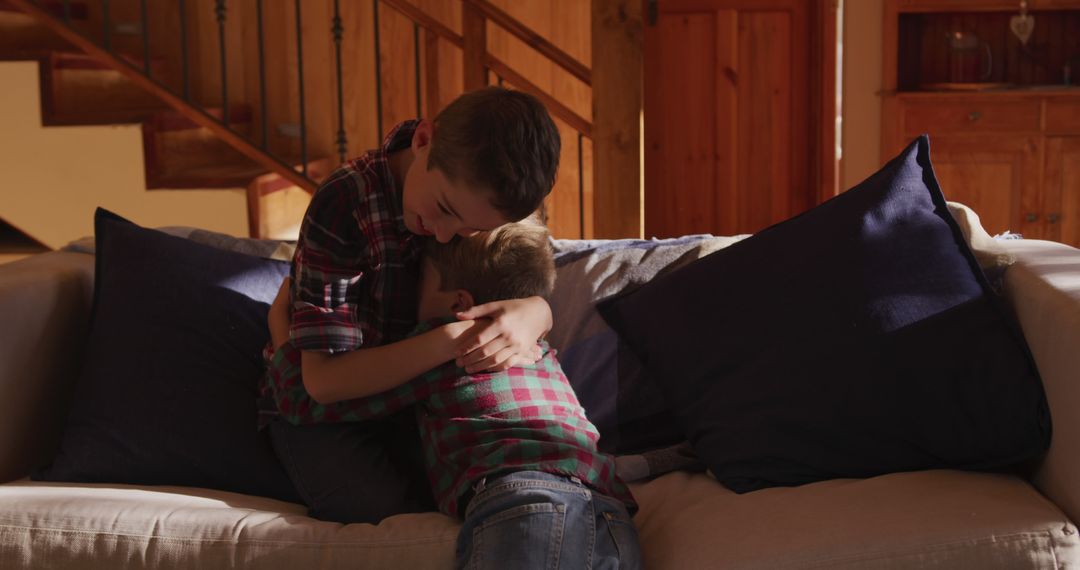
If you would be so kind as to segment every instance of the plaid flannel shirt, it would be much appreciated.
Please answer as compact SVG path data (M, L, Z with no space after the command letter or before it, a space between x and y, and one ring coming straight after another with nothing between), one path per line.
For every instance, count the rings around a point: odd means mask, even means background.
M480 478L515 471L532 470L577 477L595 490L623 501L633 513L637 506L627 486L616 476L614 458L597 450L598 432L588 419L552 350L546 343L540 343L545 356L536 364L512 368L502 373L468 374L450 362L384 393L324 406L310 399L302 385L272 382L273 394L283 418L295 424L332 417L341 421L359 421L383 418L415 403L429 480L441 511L452 516L463 516L460 501ZM280 350L275 353L273 370L285 372L300 366L299 359L292 359L293 351ZM418 325L415 335L449 320Z
M404 223L402 197L389 166L388 154L409 147L417 121L405 121L393 129L379 148L347 162L329 176L314 194L303 221L292 266L290 342L282 349L297 351L291 358L299 359L299 351L343 352L401 340L416 324L418 263L421 238L409 232ZM300 368L284 370L274 370L273 350L269 347L264 353L268 362L268 373L264 376L261 394L268 395L270 376L287 383L300 384ZM329 417L310 421L334 421Z

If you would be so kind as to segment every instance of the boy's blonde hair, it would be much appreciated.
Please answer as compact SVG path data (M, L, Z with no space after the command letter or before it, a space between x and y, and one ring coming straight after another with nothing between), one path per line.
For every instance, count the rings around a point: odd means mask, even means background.
M429 239L424 253L439 273L439 290L444 291L462 289L470 292L476 304L534 296L548 296L553 289L555 277L554 260L547 229L529 218L521 222L506 224L493 230L479 233L470 237L459 237L445 244Z

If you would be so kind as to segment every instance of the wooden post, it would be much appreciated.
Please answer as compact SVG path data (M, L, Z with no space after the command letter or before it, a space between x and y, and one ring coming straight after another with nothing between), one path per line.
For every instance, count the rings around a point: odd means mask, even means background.
M642 0L592 0L592 28L593 149L593 225L595 238L625 238L642 237L643 210L640 142L641 134L643 53Z
M463 59L464 75L464 88L466 92L482 88L488 84L487 77L487 71L485 63L487 50L486 29L486 18L481 10L467 2L461 4L462 14L462 33L464 41L464 55Z

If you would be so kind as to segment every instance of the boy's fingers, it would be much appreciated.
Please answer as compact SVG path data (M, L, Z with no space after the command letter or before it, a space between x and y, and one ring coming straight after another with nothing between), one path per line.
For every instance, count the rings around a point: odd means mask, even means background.
M509 344L500 337L496 337L494 340L479 347L475 350L463 356L459 359L462 366L471 366L487 360L499 354L500 352L509 347Z
M504 371L509 368L515 355L515 353L511 347L505 347L493 356L486 358L474 365L466 367L466 372L470 373L483 372L499 372Z
M478 329L477 333L463 343L463 348L459 350L458 355L461 356L471 355L476 351L484 347L499 338L500 334L494 329L492 321L485 320L474 327ZM474 356L474 360L480 357ZM501 349L502 347L491 347Z

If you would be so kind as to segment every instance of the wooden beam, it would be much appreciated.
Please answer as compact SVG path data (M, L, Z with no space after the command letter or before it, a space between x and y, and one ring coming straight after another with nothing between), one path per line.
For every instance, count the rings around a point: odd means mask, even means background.
M487 36L486 32L487 20L482 11L469 3L462 3L462 33L464 41L464 90L468 92L485 87L488 83L485 57L487 53Z
M504 29L586 84L591 85L591 73L589 68L549 41L487 0L464 0L464 6L471 6L483 13L485 17Z
M463 37L416 7L407 0L375 0L386 4L422 27L437 34L451 43L460 48L464 48L464 41Z
M627 238L642 237L643 210L641 169L640 124L643 107L643 29L641 0L592 0L593 106L593 222L595 238Z
M815 25L812 31L812 47L819 55L810 59L812 68L821 65L821 69L811 69L811 82L816 83L811 98L811 137L810 144L820 149L817 164L812 166L818 186L815 205L836 196L840 191L840 172L836 149L837 107L836 79L837 75L837 20L840 0L816 0L813 15Z
M570 126L587 137L592 137L593 127L591 123L517 72L507 64L493 55L486 54L485 63L492 71L517 88L534 96L544 104L552 114L565 122Z

